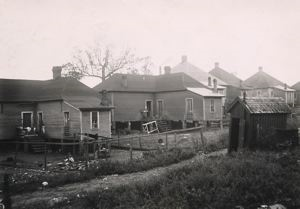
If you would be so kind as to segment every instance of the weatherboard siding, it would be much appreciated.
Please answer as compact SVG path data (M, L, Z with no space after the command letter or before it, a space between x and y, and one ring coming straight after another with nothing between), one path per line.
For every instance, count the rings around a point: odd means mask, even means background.
M204 101L205 107L205 120L221 120L222 118L222 100L219 98L211 97L205 97ZM210 109L211 101L212 100L214 100L215 110L214 112L211 112L211 107Z
M199 121L203 120L203 97L189 91L180 91L176 92L172 92L156 93L156 100L158 100L162 99L164 103L164 114L168 120L179 121L179 120L183 121L185 119L186 109L186 98L192 98L193 100L193 116L194 120L198 120Z
M80 112L72 107L62 102L58 101L56 102L47 102L39 103L37 109L39 111L43 112L43 120L45 127L46 132L46 136L50 138L60 139L64 137L64 112L69 112L70 116L69 125L70 129L70 133L71 137L74 133L80 133Z
M95 134L99 134L97 135L102 136L111 137L111 120L110 111L99 111L99 128L91 128L91 124L90 111L82 111L82 133Z
M17 103L3 103L3 113L0 113L0 140L14 139L17 135L16 129L17 127L22 126L21 116L21 112L28 111L32 111L33 113L35 109L35 105L31 103L32 104L28 104L24 103L23 104Z
M142 116L141 111L145 109L145 101L148 100L152 100L154 106L154 95L151 93L137 93L131 92L133 93L125 92L113 92L113 101L112 105L115 107L114 112L114 116L113 121L137 121L142 119Z

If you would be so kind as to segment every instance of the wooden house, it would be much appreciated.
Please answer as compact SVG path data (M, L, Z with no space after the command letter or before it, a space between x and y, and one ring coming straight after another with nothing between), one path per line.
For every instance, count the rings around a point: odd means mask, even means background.
M277 129L285 129L287 125L287 120L288 116L291 112L291 110L284 100L282 98L258 97L246 97L244 94L244 97L237 97L235 101L231 105L228 110L230 114L231 120L229 135L229 144L228 151L235 151L239 148L254 148L259 145L262 141L273 133Z
M115 108L112 112L112 120L116 129L129 128L140 130L142 121L157 120L164 119L180 125L180 128L205 122L215 120L220 121L222 118L222 99L223 95L217 93L216 86L214 91L206 87L202 84L184 73L170 73L169 68L165 68L166 73L158 76L150 75L115 74L111 77L93 88L99 91L106 90L111 104Z
M214 67L209 73L209 74L214 76L219 79L225 82L227 84L222 84L227 87L226 88L225 107L225 109L233 102L236 97L241 96L243 91L247 89L243 84L243 81L235 75L232 73L230 73L220 67L218 62L216 62Z
M278 80L265 72L264 72L262 67L259 67L259 71L244 81L242 84L250 88L246 90L247 96L252 97L279 97L283 98L286 103L291 107L294 107L295 103L295 91L294 89L289 87L284 83Z
M78 81L72 78L67 78L61 77L61 67L53 67L53 79L44 81L36 80L6 79L0 79L0 140L6 140L15 139L17 132L17 127L26 128L32 132L41 132L43 127L47 138L60 139L71 136L75 133L88 133L109 136L111 135L111 111L112 107L108 106L102 105L98 93L92 89Z

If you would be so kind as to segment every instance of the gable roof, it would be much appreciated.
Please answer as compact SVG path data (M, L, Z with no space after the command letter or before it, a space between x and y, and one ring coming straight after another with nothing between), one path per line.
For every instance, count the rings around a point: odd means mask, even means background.
M100 107L100 100L98 97L97 92L80 82L75 79L71 78L62 78L64 77L56 79L43 81L37 80L8 79L0 79L0 102L37 102L48 101L63 100L68 102L77 108L96 107Z
M227 83L211 74L207 72L206 72L190 63L186 60L181 61L179 64L172 68L172 72L175 73L179 72L183 72L190 76L194 78L198 81L206 84L207 86L208 84L208 78L210 77L213 79L211 80L216 79L218 83L218 85L227 85Z
M187 87L203 87L205 86L191 77L183 73L173 73L161 75L144 75L124 74L116 73L106 80L94 87L95 90L100 91L105 90L110 91L133 92L146 92L151 93L155 92L172 91L186 90Z
M298 82L292 86L292 88L299 91L300 89L300 81Z
M256 73L247 79L243 82L244 85L249 86L255 88L266 88L281 85L279 86L283 86L286 85L282 82L273 77L265 72L260 68L260 70Z
M278 97L248 97L244 100L243 101L242 97L237 97L232 103L226 112L230 112L233 107L238 103L239 103L251 114L268 114L272 113L289 114L291 113L291 109L289 107L282 98Z
M241 85L242 80L240 79L232 73L230 73L219 67L218 63L216 63L214 68L209 72L212 76L213 75L221 80L225 82L229 85L235 86L236 87L240 87Z

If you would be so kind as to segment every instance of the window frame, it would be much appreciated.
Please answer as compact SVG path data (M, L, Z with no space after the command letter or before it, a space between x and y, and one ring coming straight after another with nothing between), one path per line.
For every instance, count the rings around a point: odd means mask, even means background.
M257 97L261 97L261 90L257 90Z
M215 100L214 99L210 99L210 112L213 113L214 113L216 109L215 106ZM213 107L213 111L212 109Z
M162 117L163 116L164 108L164 100L162 99L158 99L157 102L157 113L158 117ZM160 105L159 104L161 101L161 110L160 112L160 107L159 109Z
M90 111L90 129L99 129L100 127L100 122L99 124L100 120L100 116L99 111ZM96 123L93 123L93 113L96 113L97 123L96 124L97 126L96 127L92 126Z
M185 112L188 113L193 113L194 106L193 103L193 98L185 98ZM189 111L189 102L187 101L191 101L191 111Z
M64 120L64 126L68 126L70 121L70 112L69 111L65 111L63 112ZM68 115L68 118L66 118L66 115Z
M22 127L25 128L23 125L24 125L23 122L23 114L30 113L31 115L31 123L30 127L33 127L33 122L34 124L33 117L33 111L22 111L21 114L21 119Z
M146 100L145 101L145 110L147 110L147 117L152 117L153 115L153 100L148 99ZM147 108L148 106L147 107L147 102L151 102L151 109L149 114L149 112Z

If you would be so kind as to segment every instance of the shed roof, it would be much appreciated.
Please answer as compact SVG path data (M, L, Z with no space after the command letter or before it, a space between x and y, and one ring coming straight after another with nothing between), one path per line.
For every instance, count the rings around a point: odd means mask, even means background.
M277 113L282 114L289 114L291 113L291 109L289 107L282 98L278 97L248 97L244 100L243 101L242 97L237 97L232 103L226 112L230 112L233 107L238 103L242 105L250 114L273 114Z
M63 100L68 102L77 108L96 107L101 108L99 99L96 91L92 89L80 82L75 79L71 78L66 78L62 77L57 79L43 81L39 80L33 80L11 79L0 79L0 102L39 102L46 101Z
M205 88L187 88L187 90L199 95L206 97L224 97L224 95L218 93L214 93L210 90Z

